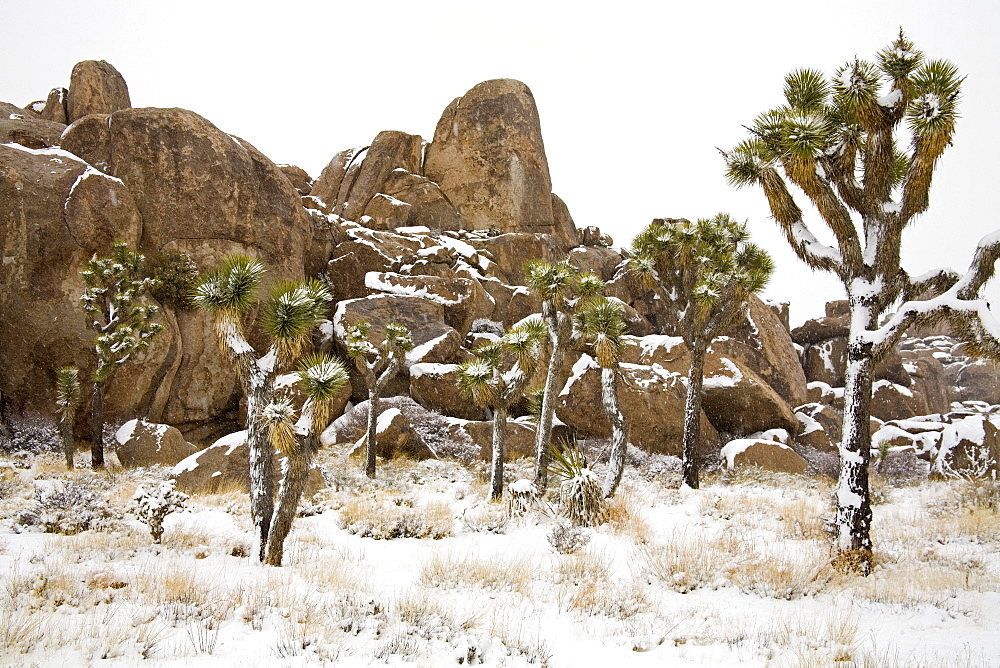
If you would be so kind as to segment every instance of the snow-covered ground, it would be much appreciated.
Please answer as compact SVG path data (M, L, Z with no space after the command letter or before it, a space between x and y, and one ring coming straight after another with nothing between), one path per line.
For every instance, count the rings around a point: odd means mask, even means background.
M587 543L571 554L558 553L550 542L559 523L549 508L510 518L505 506L490 505L480 473L450 462L391 462L380 466L378 481L360 475L361 462L322 453L328 483L292 529L282 569L254 563L247 496L235 491L191 497L184 512L168 515L161 545L154 544L147 528L130 513L132 495L140 483L164 477L162 471L64 472L57 455L42 455L0 466L0 652L3 664L57 666L95 664L302 666L325 662L342 666L395 665L577 666L752 665L1000 666L1000 526L996 483L876 481L875 532L879 566L869 578L841 574L829 567L828 529L833 480L759 473L708 474L701 490L678 490L678 471L654 466L627 469L622 491L603 526L582 530ZM36 510L35 492L82 498L80 511L93 528L71 535L31 531L17 522L21 512ZM530 471L529 462L514 462L509 471L516 477ZM52 510L38 522L73 524Z

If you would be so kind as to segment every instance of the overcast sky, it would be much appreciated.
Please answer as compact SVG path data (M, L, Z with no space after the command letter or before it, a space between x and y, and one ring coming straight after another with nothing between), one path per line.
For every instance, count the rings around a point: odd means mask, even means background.
M45 97L49 88L68 85L72 65L83 59L106 59L125 76L134 106L182 107L197 111L225 131L248 140L276 162L300 165L314 177L338 150L368 144L379 130L401 130L431 139L438 117L450 101L484 79L518 78L531 87L538 105L554 191L566 201L578 226L598 225L623 246L654 217L708 217L722 210L749 222L753 237L774 255L779 267L765 297L793 303L792 324L822 313L824 301L843 297L839 284L826 275L808 272L786 247L758 189L734 190L726 184L718 148L730 148L745 136L744 124L780 102L784 73L803 65L831 72L852 57L869 58L894 38L901 25L928 57L952 59L966 76L956 140L940 162L928 212L905 235L904 254L911 275L945 264L964 271L977 239L1000 226L1000 47L1000 4L992 0L779 2L770 0L690 3L616 1L603 3L530 1L480 2L193 2L0 0L0 100L22 105ZM989 297L1000 302L995 280Z

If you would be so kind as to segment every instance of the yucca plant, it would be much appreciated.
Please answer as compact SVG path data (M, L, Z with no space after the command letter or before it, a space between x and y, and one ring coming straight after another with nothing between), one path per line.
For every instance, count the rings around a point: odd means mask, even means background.
M795 70L785 77L784 103L758 117L749 128L751 136L724 155L728 180L736 187L758 185L763 189L773 216L796 254L812 268L833 272L844 284L851 310L851 333L848 346L836 546L841 552L866 555L858 563L862 573L871 569L871 513L868 477L871 448L869 421L873 366L893 349L907 328L945 321L978 354L1000 359L999 328L979 290L993 274L1000 251L1000 233L994 232L980 240L965 276L949 269L938 269L913 278L901 265L902 230L928 208L930 188L935 167L954 136L963 79L955 65L945 60L928 60L900 30L898 38L877 54L874 62L852 58L830 78L812 70ZM791 192L789 182L801 190L812 203L835 241L831 246L814 236Z
M581 272L567 261L552 263L541 261L531 261L525 267L528 287L542 299L542 318L548 332L549 361L537 424L535 447L536 458L535 484L542 493L547 485L547 462L548 444L551 438L557 396L568 376L567 354L579 342L580 332L574 328L574 316L603 294L604 282L594 274Z
M546 326L538 319L531 319L517 325L508 331L496 342L483 345L475 350L476 358L460 364L457 371L457 383L461 394L479 405L491 408L493 415L493 429L491 467L491 500L496 501L502 499L504 466L506 456L507 422L510 408L522 398L538 359L540 345L548 333Z
M620 362L627 328L623 318L623 310L620 302L601 298L579 313L576 319L578 328L590 345L595 358L601 368L602 403L611 425L612 443L608 468L603 488L604 497L613 497L622 479L627 453L627 428L625 418L619 405L617 393Z
M251 514L259 540L259 559L264 562L274 511L274 488L273 453L276 445L281 449L294 448L295 433L287 423L292 420L291 404L275 393L275 380L279 371L291 368L312 331L321 324L332 296L326 287L317 281L300 282L284 280L277 281L271 286L262 306L259 325L269 340L267 351L261 355L245 337L245 319L257 304L266 269L260 260L246 255L230 254L198 282L191 300L195 306L213 314L219 346L235 366L247 397L248 444L250 455Z
M72 470L74 466L75 440L73 431L76 413L80 398L80 392L79 369L71 367L64 367L57 370L56 389L56 401L59 426L67 468Z
M107 386L116 370L129 361L136 353L146 349L163 327L153 320L158 312L158 306L144 301L144 297L153 284L152 279L143 276L144 256L130 249L125 242L115 242L110 257L99 257L95 254L85 265L81 273L86 289L81 298L82 306L88 318L88 325L96 331L95 344L98 360L93 376L94 386L92 395L91 438L92 468L104 469L104 399Z
M603 523L606 513L605 496L597 476L590 468L576 441L564 441L560 445L549 444L549 472L561 480L560 489L560 513L576 526L595 526Z
M360 372L368 390L369 406L366 436L365 463L365 472L368 477L374 479L376 475L377 423L380 410L380 402L381 394L388 382L394 378L403 367L406 353L412 349L414 345L411 334L406 327L397 323L387 323L382 332L381 340L377 346L369 340L371 325L368 321L360 320L347 327L347 354Z
M683 439L683 483L692 488L699 487L699 468L697 448L699 442L704 360L709 346L714 338L721 335L744 315L748 298L765 287L773 271L773 262L767 252L749 241L747 226L734 220L727 214L722 213L693 223L685 219L656 219L634 239L632 246L631 270L656 292L662 302L677 319L677 330L691 352L685 407Z

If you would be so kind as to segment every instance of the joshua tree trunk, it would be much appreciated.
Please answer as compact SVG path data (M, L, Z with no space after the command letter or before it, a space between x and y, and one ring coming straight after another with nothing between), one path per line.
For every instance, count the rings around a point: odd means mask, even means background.
M262 372L252 376L248 386L248 413L249 417L248 436L251 507L251 514L259 539L259 560L264 561L274 507L273 447L270 443L268 429L260 416L272 386L273 373Z
M566 380L565 373L566 346L572 331L572 321L564 314L555 314L548 323L551 340L551 351L536 435L536 452L535 485L541 494L547 488L548 461L548 451L555 411L557 395Z
M74 470L74 463L75 443L73 429L74 416L71 414L66 414L60 420L59 425L67 468L70 470Z
M369 408L367 426L367 438L365 454L366 458L365 472L367 476L373 480L376 476L376 469L377 423L379 411L379 394L376 388L369 391Z
M91 429L91 439L92 469L105 469L103 438L104 416L104 407L105 381L97 381L94 385L92 400Z
M498 406L494 408L491 474L491 501L498 501L502 498L503 488L504 466L506 449L508 406Z
M868 557L871 550L870 530L872 517L870 502L868 472L871 444L870 424L869 420L872 391L872 376L873 360L864 343L852 337L848 350L846 377L843 433L840 449L841 466L837 494L837 548L842 551L862 550L860 567L866 571L870 565Z
M622 477L626 459L627 447L627 438L625 421L618 402L617 393L617 382L618 368L617 364L609 367L603 367L601 372L602 390L602 399L612 430L612 447L609 457L609 465L603 491L606 498L612 497L615 493Z
M700 421L702 401L703 372L704 360L707 346L696 342L691 348L691 362L688 377L688 384L685 407L683 438L683 458L682 483L693 489L699 488L699 476L698 445L700 438Z
M299 501L306 485L311 464L318 445L319 436L311 430L304 438L296 443L295 451L287 457L284 474L278 493L278 502L268 540L265 563L274 566L281 566L283 554L283 545L292 525Z

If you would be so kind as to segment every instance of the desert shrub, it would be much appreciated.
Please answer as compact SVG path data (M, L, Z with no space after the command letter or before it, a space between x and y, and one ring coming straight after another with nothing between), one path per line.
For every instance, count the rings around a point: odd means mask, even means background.
M148 526L155 543L160 543L163 532L163 522L167 515L182 510L185 502L190 497L174 489L174 483L171 479L154 486L139 486L132 498L136 517Z
M505 534L511 517L507 509L497 503L490 503L469 509L460 517L463 524L469 531L484 533Z
M590 540L590 536L582 527L574 525L568 522L561 521L556 523L552 530L547 535L547 539L550 545L555 552L566 555L576 553L586 545Z
M340 510L340 526L349 532L360 536L386 540L409 537L438 539L453 535L454 517L449 505L441 502L429 502L421 507L414 508L411 502L404 499L391 499L375 497L358 497L347 502Z
M157 301L185 310L191 310L193 306L190 298L199 275L198 269L190 255L183 251L177 250L163 250L148 260L146 268L147 273L154 281L150 292Z
M91 483L83 481L44 480L35 482L34 506L18 515L15 531L27 528L49 533L72 535L94 528L100 528L110 519L111 515L106 502Z
M506 332L502 323L485 318L476 318L473 322L470 328L470 334L481 333L493 334L499 337L503 336Z
M62 439L56 424L39 420L30 420L11 425L12 429L12 437L8 439L0 439L0 449L8 453L25 452L37 455L46 452L58 452L62 450Z

